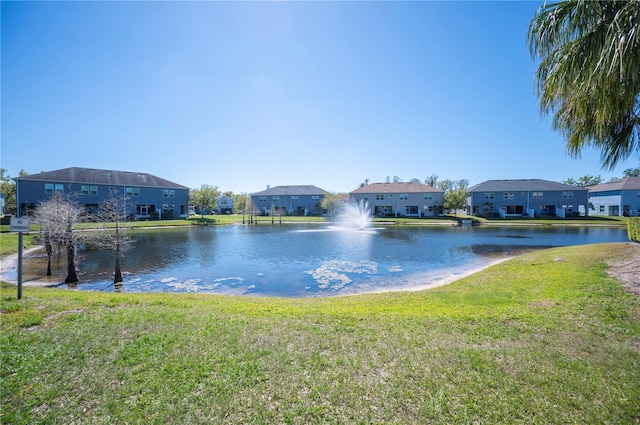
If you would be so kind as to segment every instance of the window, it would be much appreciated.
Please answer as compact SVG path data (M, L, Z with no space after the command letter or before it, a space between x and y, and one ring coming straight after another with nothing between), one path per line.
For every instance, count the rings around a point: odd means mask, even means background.
M278 202L280 201L280 197L278 196L273 196L272 199L273 202Z
M376 196L376 200L384 200L384 194L377 194Z
M573 191L569 191L567 192L562 192L562 198L565 199L573 199L574 192Z
M605 211L605 206L603 205L599 205L599 211L600 213L604 213Z
M320 200L320 196L318 195L313 195L312 197L311 195L311 200L314 201L318 201Z
M503 199L514 199L514 192L504 192L503 195Z
M408 215L417 215L418 213L418 206L406 206L405 213Z
M98 186L81 185L81 188L80 193L83 195L97 195L98 193Z
M542 199L543 197L543 192L532 192L532 199Z
M291 200L293 201L297 201L299 200L299 196L295 195L293 195L292 197L291 195Z
M267 197L266 196L262 196L260 197L259 198L259 202L265 202L267 201Z
M484 199L486 200L490 199L494 199L494 193L484 193Z
M175 191L173 190L165 190L167 189L163 190L163 197L166 198L175 198Z
M59 184L45 183L45 193L48 194L52 194L55 192L60 193L64 193L64 186L63 184Z
M424 197L425 200L432 200L433 198L434 197L430 194L425 194Z
M139 197L140 195L140 189L138 188L127 187L125 190L125 195L128 197Z
M402 194L399 194L399 199L402 200L407 200L408 198L408 194L404 193L400 193Z

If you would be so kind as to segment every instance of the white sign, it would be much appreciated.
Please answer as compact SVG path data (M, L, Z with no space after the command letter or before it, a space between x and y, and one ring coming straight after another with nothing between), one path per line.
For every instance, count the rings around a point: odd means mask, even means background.
M11 218L10 223L10 232L28 233L30 229L30 224L29 219L23 218Z

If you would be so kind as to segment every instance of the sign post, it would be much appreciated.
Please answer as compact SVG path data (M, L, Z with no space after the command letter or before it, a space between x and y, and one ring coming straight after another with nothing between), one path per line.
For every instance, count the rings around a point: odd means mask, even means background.
M14 233L17 232L18 234L18 271L17 269L18 286L17 299L22 299L22 263L23 241L23 233L29 233L30 228L30 224L29 219L21 218L11 218L10 223L10 231Z

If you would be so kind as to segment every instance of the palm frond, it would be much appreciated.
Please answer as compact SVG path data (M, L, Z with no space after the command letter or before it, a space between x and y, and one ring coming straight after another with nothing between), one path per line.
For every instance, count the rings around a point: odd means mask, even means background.
M594 146L601 150L601 160L604 167L613 168L616 164L634 154L640 154L638 102L640 98L640 0L618 1L597 1L570 0L544 5L532 19L529 29L528 39L532 57L540 62L536 72L537 88L542 115L554 114L553 127L564 135L567 141L567 150L570 155L579 156L583 147Z

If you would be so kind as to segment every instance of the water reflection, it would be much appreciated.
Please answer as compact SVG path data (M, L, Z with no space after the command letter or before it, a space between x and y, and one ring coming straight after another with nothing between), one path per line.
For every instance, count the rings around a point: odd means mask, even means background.
M499 258L548 247L591 243L627 241L626 229L617 228L575 227L410 227L397 226L363 231L354 230L346 231L315 224L307 226L236 226L209 228L163 229L136 232L136 244L123 261L124 283L122 291L194 292L297 297L306 296L323 296L422 287L445 277L459 274ZM111 253L84 249L80 253L78 290L114 290L112 282L114 259ZM24 259L25 281L36 280L54 283L62 282L66 273L66 265L63 258L54 261L54 277L46 279L46 256L33 254Z

